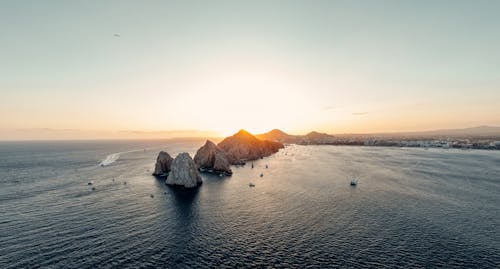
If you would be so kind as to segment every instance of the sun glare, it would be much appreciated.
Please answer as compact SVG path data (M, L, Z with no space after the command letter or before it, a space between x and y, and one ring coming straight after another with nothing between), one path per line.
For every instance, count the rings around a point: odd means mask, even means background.
M279 70L265 72L257 70L219 70L197 77L185 93L186 102L182 105L189 107L191 115L190 120L195 121L195 125L201 128L212 129L224 136L229 135L243 128L253 133L263 133L275 128L291 129L295 126L307 123L309 115L303 111L314 111L308 96L303 93L301 82L296 79L285 75ZM196 98L188 98L188 96L196 96Z

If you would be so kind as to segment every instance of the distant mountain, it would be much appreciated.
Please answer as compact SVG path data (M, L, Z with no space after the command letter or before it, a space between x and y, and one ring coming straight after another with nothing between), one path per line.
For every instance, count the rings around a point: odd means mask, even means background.
M305 135L290 135L278 129L275 129L271 131L263 134L257 135L258 138L267 140L276 141L283 143L294 144L292 143L299 144L326 144L334 142L335 136L324 133L320 133L315 131L313 131Z
M273 130L264 134L256 135L258 138L273 141L277 141L282 143L295 144L349 144L350 139L354 139L358 140L364 137L412 137L432 137L436 138L443 137L465 138L474 137L478 138L483 137L498 137L500 140L500 127L486 126L475 127L460 129L447 129L427 131L417 132L403 132L385 133L363 134L340 134L332 135L313 131L305 135L290 135L278 129Z
M327 140L335 138L333 137L335 136L324 133L320 133L315 131L312 131L304 136L304 138L311 140Z
M406 134L429 136L434 136L432 135L443 136L500 136L500 127L490 126L478 126L474 127L459 129L447 129L435 130L419 132L412 132Z
M256 135L257 138L266 140L282 142L287 143L291 143L288 141L294 141L300 136L290 135L278 129L274 129L264 134L262 134Z

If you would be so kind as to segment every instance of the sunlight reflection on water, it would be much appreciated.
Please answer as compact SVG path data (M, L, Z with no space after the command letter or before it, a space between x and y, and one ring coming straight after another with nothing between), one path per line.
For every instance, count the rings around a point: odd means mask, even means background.
M1 145L0 195L2 218L0 222L0 262L3 268L53 267L75 268L96 267L200 267L217 266L240 267L302 267L306 265L319 268L334 266L351 267L494 267L499 265L500 241L500 167L500 153L490 151L475 151L335 146L289 146L270 157L255 161L253 170L249 164L233 168L233 177L203 176L204 184L196 190L184 191L169 188L151 174L158 150L164 149L173 155L184 150L193 154L204 142L189 140L181 143L155 142L125 142L73 145L69 144L18 146ZM112 152L121 152L139 148L149 149L121 154L119 159L104 168L95 165ZM350 187L350 177L359 177L358 187ZM93 180L96 190L92 191L86 184ZM249 181L255 183L254 189L248 186Z

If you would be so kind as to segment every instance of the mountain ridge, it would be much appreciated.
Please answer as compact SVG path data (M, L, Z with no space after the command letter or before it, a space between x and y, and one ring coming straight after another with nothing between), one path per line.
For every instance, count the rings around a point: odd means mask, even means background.
M425 138L426 139L456 138L460 139L475 138L495 138L500 139L500 127L494 126L478 126L459 129L444 129L413 132L399 132L377 133L355 134L330 134L312 131L304 135L292 135L278 129L274 129L266 133L256 135L257 138L284 143L293 144L336 144L340 143L345 144L349 144L352 139L358 139L362 138L373 139L390 139L394 138L413 139Z

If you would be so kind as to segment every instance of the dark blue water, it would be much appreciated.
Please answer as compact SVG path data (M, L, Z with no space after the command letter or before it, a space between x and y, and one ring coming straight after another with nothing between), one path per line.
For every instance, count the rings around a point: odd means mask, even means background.
M169 188L151 175L157 153L161 148L174 155L182 151L193 153L205 142L201 140L170 140L164 141L33 142L15 143L0 143L0 268L149 268L158 267L181 268L204 267L235 268L258 267L295 268L364 267L393 268L427 268L431 267L460 268L500 268L500 152L455 150L328 146L289 146L275 155L255 162L255 169L249 166L233 168L233 177L223 178L204 175L204 184L195 191L180 191ZM358 187L351 187L349 177L359 177ZM101 168L98 164L103 161L109 165ZM93 180L95 190L86 184ZM254 189L248 186L249 182L256 183Z

